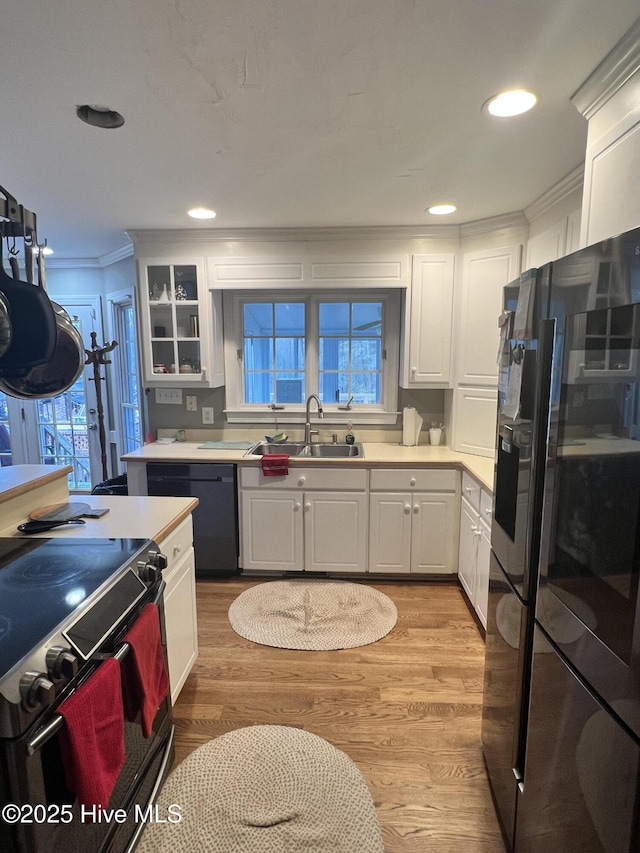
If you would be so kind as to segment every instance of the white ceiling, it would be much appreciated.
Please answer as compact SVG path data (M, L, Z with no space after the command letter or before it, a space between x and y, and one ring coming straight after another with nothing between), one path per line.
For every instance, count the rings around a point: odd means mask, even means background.
M3 0L1 34L0 184L37 215L39 238L47 237L58 258L97 258L128 244L125 229L203 227L186 218L185 209L200 204L215 207L218 228L440 224L468 222L523 209L583 162L587 125L569 98L639 16L638 0L275 0L69 0L45 3L40 0ZM484 101L499 90L523 86L538 92L541 102L531 113L511 120L493 119L480 112ZM100 130L84 124L74 115L77 104L106 105L122 113L127 123L119 130ZM460 211L443 221L424 213L429 203L452 200Z

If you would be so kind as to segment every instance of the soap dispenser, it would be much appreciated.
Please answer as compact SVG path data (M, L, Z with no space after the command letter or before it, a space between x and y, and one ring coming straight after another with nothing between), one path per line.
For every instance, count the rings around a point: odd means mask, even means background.
M352 424L349 423L347 426L347 432L345 437L345 441L347 445L353 445L355 442L355 438L352 432Z

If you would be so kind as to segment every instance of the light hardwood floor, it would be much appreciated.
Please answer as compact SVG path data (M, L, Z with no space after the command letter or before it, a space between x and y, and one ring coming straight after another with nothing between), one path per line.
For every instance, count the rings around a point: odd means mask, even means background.
M432 583L366 582L390 596L397 606L399 619L391 634L374 644L354 649L325 652L292 651L263 646L245 640L233 632L227 619L228 606L240 593L260 580L234 580L197 583L200 655L174 708L176 728L176 763L210 739L233 729L254 724L274 724L300 727L322 737L349 755L364 775L376 806L387 853L505 853L482 760L480 733L484 644L457 585Z

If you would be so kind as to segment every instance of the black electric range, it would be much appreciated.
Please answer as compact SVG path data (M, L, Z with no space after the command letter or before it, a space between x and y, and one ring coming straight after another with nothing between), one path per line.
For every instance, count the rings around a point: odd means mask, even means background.
M148 590L155 545L148 539L127 539L19 538L0 538L0 737L17 735L15 713L8 715L13 718L10 723L3 709L30 706L25 694L37 699L39 687L34 675L57 684L70 678L60 676L67 672L72 676L113 627Z

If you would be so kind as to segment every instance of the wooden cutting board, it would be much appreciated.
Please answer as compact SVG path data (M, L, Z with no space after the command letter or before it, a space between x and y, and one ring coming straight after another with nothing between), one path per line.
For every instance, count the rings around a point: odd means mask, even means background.
M82 517L93 512L93 508L89 504L82 502L67 502L69 503L51 505L40 507L32 510L29 516L30 520L45 521L65 521Z

